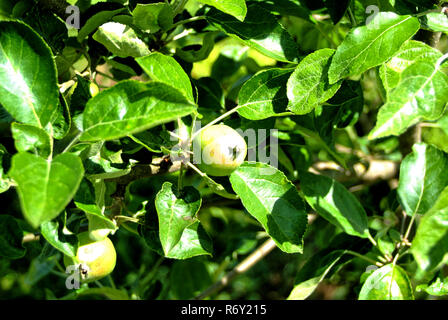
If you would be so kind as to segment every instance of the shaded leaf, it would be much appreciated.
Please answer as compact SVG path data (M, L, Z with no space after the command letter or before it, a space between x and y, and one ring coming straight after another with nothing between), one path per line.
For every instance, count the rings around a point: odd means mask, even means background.
M22 245L22 240L23 234L21 229L19 225L15 219L11 216L2 214L0 217L0 256L7 259L17 259L21 258L25 255L26 249Z
M281 61L296 61L298 56L298 49L297 45L289 34L277 21L275 17L267 11L256 4L254 3L248 5L248 11L244 23L231 16L220 12L214 9L210 10L206 15L208 21L215 27L231 36L241 40L247 45L259 51L263 54L274 59Z

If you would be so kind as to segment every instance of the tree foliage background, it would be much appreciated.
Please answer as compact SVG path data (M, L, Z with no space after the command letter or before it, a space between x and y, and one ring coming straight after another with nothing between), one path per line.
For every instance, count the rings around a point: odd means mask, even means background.
M446 5L437 0L224 0L176 0L168 1L110 0L1 0L0 13L0 299L190 299L195 297L217 299L445 299L448 289L446 262L448 242L448 115L445 110L448 101L447 50L448 19ZM194 124L199 121L204 125L222 122L236 129L267 129L268 136L246 143L257 159L245 162L228 177L210 177L177 158L194 132ZM77 248L76 234L85 231L98 240L108 235L117 250L117 263L112 275L74 290L67 289L63 255L75 256ZM277 166L270 166L259 154L277 149ZM219 286L219 281L228 275L232 278L227 286ZM250 268L237 269L241 261L252 261ZM250 255L265 248L262 259Z

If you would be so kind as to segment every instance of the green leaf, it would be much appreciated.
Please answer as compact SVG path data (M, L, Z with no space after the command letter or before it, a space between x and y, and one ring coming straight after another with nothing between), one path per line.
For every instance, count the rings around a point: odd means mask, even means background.
M123 24L115 22L109 22L100 26L93 36L93 39L104 45L113 54L123 58L131 56L132 57L139 57L151 54L146 44L142 40L138 38L136 34L132 28Z
M142 4L138 3L132 13L133 17L133 23L142 30L147 32L154 33L160 30L168 30L172 26L173 22L173 11L170 5L166 3L156 3Z
M401 79L401 75L406 68L412 64L420 60L426 60L434 62L442 56L441 52L419 41L410 40L405 42L398 52L388 61L380 67L379 72L384 88L389 91L397 86Z
M233 189L241 199L243 205L252 216L259 221L268 234L282 251L289 253L303 252L303 238L307 224L307 215L305 209L305 205L296 188L286 177L282 172L271 166L261 163L253 163L245 162L230 175L230 181Z
M220 12L214 9L210 10L206 15L208 21L215 27L231 36L243 41L247 45L257 50L263 54L276 60L288 62L291 61L297 61L298 57L298 49L297 45L290 35L278 22L275 16L270 13L254 3L248 5L248 11L244 23L231 16Z
M411 251L421 270L430 272L435 270L448 261L447 246L448 248L448 188L447 186L439 196L433 207L423 216L417 229L416 234L412 242Z
M288 81L287 86L287 96L289 100L288 109L297 114L305 114L310 112L317 106L322 104L332 97L337 92L341 85L342 81L339 81L334 84L330 85L328 81L328 71L332 57L335 51L332 49L321 49L305 57L298 65Z
M423 290L430 295L437 296L441 296L448 295L448 278L442 279L439 275L435 280L428 284L426 284L418 285L416 289L417 292Z
M247 12L246 1L244 0L197 0L200 2L214 7L219 10L232 16L236 18L240 21L243 22Z
M302 172L300 175L300 186L306 200L314 210L331 223L339 227L345 232L350 235L366 238L370 236L368 228L368 224L367 215L364 209L355 196L351 193L340 183L330 178L325 176Z
M193 92L191 83L189 77L175 59L169 56L156 52L144 57L135 59L145 72L152 80L162 82L168 85L170 85L176 88L181 92L182 92L189 102L194 103Z
M447 13L435 12L431 12L433 13L429 13L421 18L422 24L422 28L428 29L435 32L443 32L448 33L448 18L446 14Z
M403 71L399 84L390 92L386 104L382 106L378 114L376 125L369 134L369 139L374 139L392 135L400 135L410 126L422 120L435 120L441 116L447 103L446 97L448 96L448 76L433 64L425 61L419 61L411 65Z
M366 280L360 291L359 300L414 300L412 287L409 279L405 271L399 266L392 264L388 264L374 271Z
M279 113L285 112L288 102L286 94L286 84L291 74L291 69L272 68L267 70L261 71L244 83L239 92L238 97L239 108L238 111L239 115L251 120L260 120L275 116Z
M195 110L196 106L189 103L179 91L174 88L163 83L157 82L142 83L138 81L130 80L121 82L109 89L103 91L89 100L83 115L83 133L80 138L81 141L93 141L117 139L133 133L139 132L190 114Z
M14 145L18 152L31 152L42 157L46 158L50 155L51 151L51 142L50 137L45 130L39 128L35 126L31 125L16 123L11 124L11 130L14 141Z
M2 214L0 217L0 256L7 259L17 259L21 258L25 255L26 249L22 245L22 240L23 234L21 229L18 223L13 217L8 215Z
M401 163L398 190L397 188L398 199L405 212L410 216L416 214L424 214L433 206L442 190L448 185L448 155L442 151L432 146L421 143L413 145L413 152L405 157Z
M172 183L168 182L165 182L156 197L155 204L159 220L159 236L165 255L169 255L172 248L180 241L185 228L193 224L197 219L197 214L200 208L202 200L199 192L194 187L184 187L181 192L174 188Z
M39 157L28 153L19 153L13 156L11 169L9 173L16 183L23 214L29 223L35 228L39 227L43 222L49 221L56 217L63 210L73 197L81 181L84 171L81 160L75 154L64 153L57 156L51 161Z
M0 102L16 121L44 128L56 111L59 103L55 64L50 49L40 37L25 24L11 21L0 21Z
M80 43L91 33L93 32L99 27L103 24L110 21L110 19L116 15L125 11L127 10L124 8L123 8L111 11L101 11L95 14L87 20L81 29L79 30L77 38Z
M177 244L171 249L169 253L164 255L168 258L177 259L188 259L196 256L203 255L211 255L212 249L212 243L208 235L198 220L196 222L184 229L181 237Z
M49 221L41 224L40 228L43 237L55 248L66 255L72 257L76 257L77 245L77 240L76 236L73 236L72 241L67 241L66 236L59 231L59 222L55 221Z
M411 16L400 16L392 12L380 12L376 16L367 26L362 26L351 30L342 43L337 49L330 66L329 71L329 82L332 84L343 78L350 76L359 74L386 61L393 56L404 42L412 37L418 30L420 26L418 19Z

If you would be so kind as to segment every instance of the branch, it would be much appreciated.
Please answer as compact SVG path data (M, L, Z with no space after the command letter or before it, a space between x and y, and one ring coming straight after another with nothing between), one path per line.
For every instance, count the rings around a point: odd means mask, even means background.
M126 175L115 178L105 179L106 181L111 182L115 182L121 185L126 185L136 180L162 174L170 173L175 172L180 170L181 161L175 161L174 163L167 157L155 158L151 164L137 164L132 167L130 172Z

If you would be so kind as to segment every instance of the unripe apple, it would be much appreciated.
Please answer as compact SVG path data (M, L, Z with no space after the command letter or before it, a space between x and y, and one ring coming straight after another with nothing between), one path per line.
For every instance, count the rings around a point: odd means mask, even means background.
M96 96L99 92L99 87L93 82L91 82L89 86L89 90L92 97Z
M91 240L88 232L83 232L78 235L78 247L76 257L74 258L68 256L64 256L64 262L66 266L73 265L78 265L80 273L81 281L86 282L94 281L102 278L110 274L114 269L116 262L116 253L115 248L111 240L107 237L102 240L98 241Z
M243 163L247 153L247 144L241 135L234 129L226 125L213 125L202 130L194 140L193 148L200 146L201 152L200 162L196 164L202 171L211 176L228 176Z

